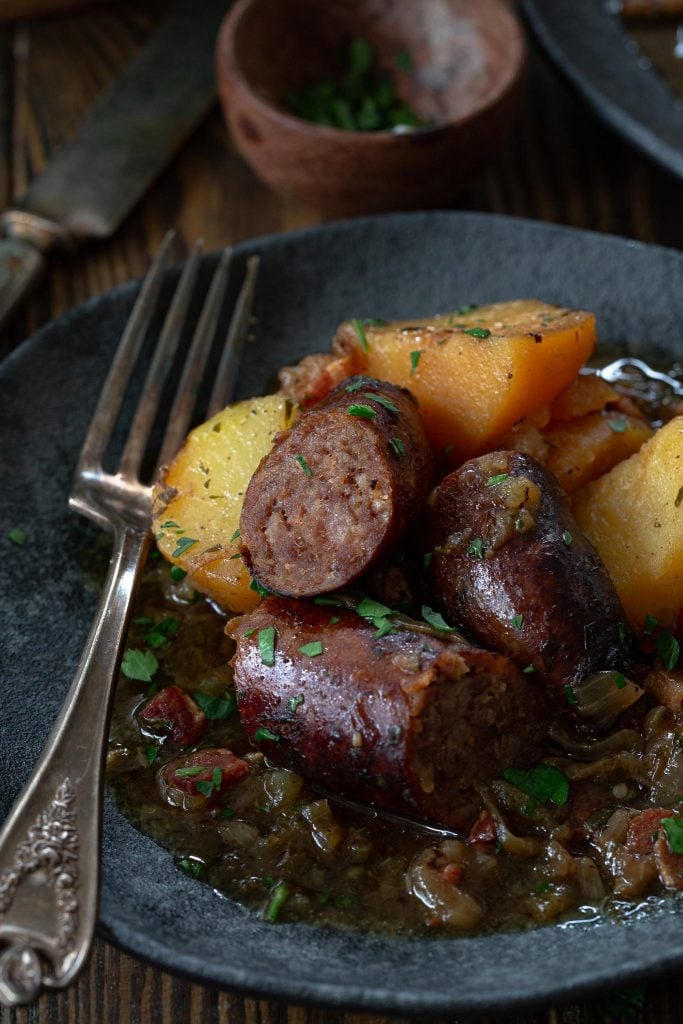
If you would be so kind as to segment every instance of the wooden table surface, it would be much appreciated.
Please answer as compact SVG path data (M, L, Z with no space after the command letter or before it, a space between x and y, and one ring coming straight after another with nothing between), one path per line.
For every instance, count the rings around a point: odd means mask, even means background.
M526 216L683 248L682 184L629 148L606 129L532 48L532 64L526 99L513 134L498 158L471 186L458 204L463 208ZM73 257L55 260L41 288L0 339L0 357L49 320L87 298L145 272L152 254L169 225L177 228L183 248L201 236L209 249L250 237L318 222L316 213L270 194L232 150L217 109L189 142L112 240L89 246ZM12 24L0 30L0 206L5 207L23 192L63 140L69 137L92 102L139 48L167 5L165 0L130 0ZM0 1008L0 1024L260 1024L379 1024L382 1018L273 1004L210 990L157 970L98 940L89 966L68 993L43 996L37 1005L12 1011ZM683 985L671 976L613 999L536 1012L515 1018L516 1024L594 1024L605 1019L679 1023L683 1017ZM634 1008L644 993L644 1009Z

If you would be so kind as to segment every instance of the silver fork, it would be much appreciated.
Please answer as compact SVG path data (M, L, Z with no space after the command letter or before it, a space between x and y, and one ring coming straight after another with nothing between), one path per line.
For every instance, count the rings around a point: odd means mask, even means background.
M17 800L0 833L0 949L0 1003L11 1006L33 1001L42 988L63 989L73 980L88 955L96 923L99 886L104 753L114 690L135 587L150 544L150 488L139 480L141 462L160 403L164 382L178 345L198 273L202 245L196 245L182 272L166 316L116 473L105 473L102 462L130 379L158 301L173 237L168 233L143 284L110 369L79 458L70 501L71 507L113 533L113 549L106 584L71 687L30 779ZM227 287L230 249L220 258L193 335L156 467L172 459L187 433ZM259 259L251 256L232 318L206 414L211 415L227 404L233 390L239 355L246 335Z

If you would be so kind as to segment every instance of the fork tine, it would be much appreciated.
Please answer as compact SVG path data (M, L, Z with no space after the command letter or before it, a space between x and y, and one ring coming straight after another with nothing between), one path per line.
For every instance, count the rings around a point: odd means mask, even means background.
M208 406L207 417L208 419L227 405L234 395L235 384L241 360L241 356L247 336L260 261L258 255L252 255L247 261L246 273L229 327Z
M198 241L184 267L161 331L148 371L140 400L130 427L127 441L120 460L119 471L123 479L131 479L137 476L164 387L182 332L188 308L198 273L203 243Z
M230 261L232 256L232 249L228 246L222 253L216 269L189 349L176 395L168 420L168 426L157 465L157 470L175 456L185 438L194 408L198 388L203 377L208 356L215 333L218 318L226 291Z
M100 397L80 454L76 471L77 476L91 472L100 466L115 422L119 412L125 388L139 352L154 311L161 286L169 251L176 233L168 231L143 282L140 292L127 322L120 342L101 392Z

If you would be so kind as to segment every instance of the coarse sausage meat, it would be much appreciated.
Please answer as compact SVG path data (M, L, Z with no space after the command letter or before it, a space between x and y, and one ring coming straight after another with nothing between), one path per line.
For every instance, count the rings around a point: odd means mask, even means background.
M475 788L490 781L506 767L532 764L542 752L549 717L541 689L518 672L508 658L473 647L459 637L405 629L379 636L376 626L352 611L270 596L253 611L228 623L227 631L238 644L233 663L239 713L251 742L263 749L271 760L296 769L309 781L339 794L458 828L468 827L482 808Z
M257 581L270 591L298 597L330 592L354 581L383 555L415 520L431 487L433 459L413 397L404 388L365 377L352 377L338 385L323 401L301 416L289 431L282 433L255 472L246 491L240 523L243 558Z
M520 667L540 674L560 708L568 709L567 686L573 686L591 673L603 669L628 670L628 656L621 639L625 614L605 566L573 517L566 498L553 476L530 456L514 451L499 451L469 461L443 480L428 499L429 536L433 552L430 572L432 589L449 618L477 642L508 655Z

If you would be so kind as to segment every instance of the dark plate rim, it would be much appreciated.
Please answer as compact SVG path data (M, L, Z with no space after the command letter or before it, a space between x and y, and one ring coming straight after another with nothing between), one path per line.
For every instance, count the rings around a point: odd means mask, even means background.
M683 945L677 952L661 945L639 951L639 959L616 969L613 963L593 963L580 973L538 982L530 972L513 992L490 986L467 996L457 993L450 982L446 991L403 989L392 983L370 987L353 979L340 982L298 977L295 971L280 971L266 975L252 964L233 965L219 959L210 962L187 949L178 949L131 923L119 912L114 893L108 891L105 881L99 931L106 939L165 970L178 973L199 982L280 1001L393 1015L408 1014L421 1017L458 1013L477 1015L495 1012L504 1015L549 1004L569 1001L657 975L683 962ZM392 231L398 227L443 226L444 218L453 229L468 227L493 234L519 228L533 244L552 239L574 243L585 240L607 252L646 259L654 256L669 269L675 264L683 273L683 253L623 238L525 219L492 214L439 211L431 213L399 214L351 220L256 239L236 246L236 257L242 258L257 250L275 249L289 244L305 245L309 239L371 229ZM49 344L52 332L77 323L82 316L100 308L100 303L129 301L138 283L131 282L91 299L41 328L34 336L21 344L0 366L0 378L20 372L40 354L43 345ZM106 811L107 828L133 835L138 846L155 845L132 828L108 799ZM446 942L455 951L459 943L477 943L477 939L460 938L448 940L418 940L419 951L442 948ZM315 938L325 930L308 925L282 925L276 933L284 937L293 931ZM176 872L175 891L191 898L197 884ZM530 933L552 942L559 929L551 926ZM387 941L362 935L362 944L370 952ZM599 928L611 931L613 924L564 929L564 935ZM414 940L389 940L407 948Z
M677 98L656 72L641 64L638 50L605 0L598 0L589 9L582 0L521 0L522 10L537 39L553 62L603 119L619 134L666 170L683 179L683 98ZM604 71L607 65L610 69L610 83L608 87Z

